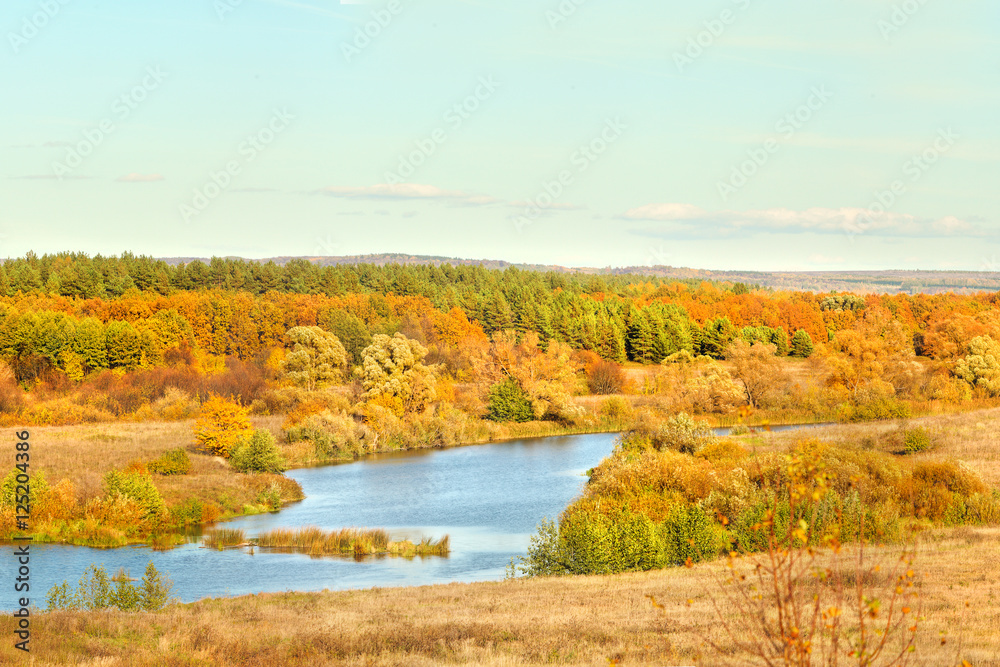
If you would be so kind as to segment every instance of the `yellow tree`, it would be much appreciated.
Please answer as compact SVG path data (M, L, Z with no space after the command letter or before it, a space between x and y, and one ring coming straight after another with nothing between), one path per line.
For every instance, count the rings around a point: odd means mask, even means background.
M436 368L422 363L428 352L426 347L398 332L393 338L383 334L374 335L372 343L363 350L360 374L367 401L390 408L399 418L408 412L418 412L431 403L436 396Z
M495 334L492 343L473 360L480 391L485 396L494 385L513 378L529 396L536 419L551 417L561 418L567 416L580 365L573 359L571 347L563 343L550 341L544 353L539 347L539 336L532 332L528 333L518 342L516 331L503 331Z
M740 339L736 339L725 349L725 359L732 364L732 375L741 383L747 403L754 409L767 401L788 382L788 377L775 355L776 346L757 343L751 345Z
M327 383L337 381L341 375L341 370L347 363L347 353L337 336L316 326L298 326L285 333L291 349L284 360L283 367L287 378L310 390Z
M248 415L248 410L236 402L212 394L202 406L194 427L196 440L205 449L217 455L228 458L236 445L241 439L250 435L253 431Z

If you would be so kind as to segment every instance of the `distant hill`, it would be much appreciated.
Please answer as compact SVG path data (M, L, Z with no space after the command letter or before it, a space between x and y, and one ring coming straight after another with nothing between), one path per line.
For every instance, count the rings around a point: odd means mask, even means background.
M665 278L698 279L756 285L777 290L825 292L838 291L861 293L922 293L1000 291L1000 272L892 270L881 271L803 272L776 272L722 271L664 266L637 266L617 268L596 268L514 263L501 260L471 259L389 253L352 256L311 256L297 257L283 256L250 261L268 262L283 265L294 259L303 259L320 266L371 264L381 266L390 264L413 265L475 265L498 270L514 267L524 270L561 272L591 275L616 275L631 274ZM185 264L196 260L208 263L208 258L184 257L160 258L170 265Z

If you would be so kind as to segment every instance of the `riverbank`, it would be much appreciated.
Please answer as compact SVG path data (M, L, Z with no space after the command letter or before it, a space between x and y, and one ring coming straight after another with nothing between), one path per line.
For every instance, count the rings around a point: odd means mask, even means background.
M32 464L32 475L44 477L50 487L63 484L57 499L61 506L47 509L52 519L42 521L36 513L33 528L36 541L107 547L146 543L165 548L181 540L187 529L248 515L274 511L305 496L291 479L237 474L225 460L190 450L191 472L183 475L152 475L153 483L162 498L171 522L166 529L144 534L102 530L102 524L113 518L113 512L85 511L88 504L103 498L106 476L109 472L146 464L180 445L193 442L191 420L170 422L118 423L33 428L32 439L36 444ZM963 436L953 444L960 458L976 455L970 463L990 463L991 446L976 447L977 438L1000 431L1000 409L922 417L911 421L942 433L938 441L945 441L960 432ZM497 425L454 446L467 446L521 439L620 431L629 423L621 416L599 418L575 425L548 422ZM354 457L317 461L301 443L284 443L283 428L284 416L253 417L254 427L275 433L282 452L292 469L358 460ZM871 422L859 424L821 426L810 429L810 436L845 441L878 440L878 434L896 429L895 422ZM443 448L431 440L418 447L385 447L373 453ZM12 512L4 510L0 519L0 536L13 534ZM780 434L765 431L744 437L750 444L768 442ZM988 484L1000 483L1000 474L990 470L979 470ZM786 431L780 436L785 444L798 436Z
M705 636L725 642L713 604L722 563L707 563L696 567L609 576L567 577L336 592L263 594L174 605L161 612L140 614L65 611L32 615L32 654L35 664L123 666L202 665L241 666L264 663L273 666L355 664L378 665L505 665L540 664L596 665L616 660L623 664L661 665L692 664ZM958 664L957 655L975 665L997 664L1000 659L994 636L1000 623L1000 571L993 567L1000 530L993 528L937 529L923 538L914 566L918 570L924 620L920 621L915 659L926 664ZM28 663L9 641L0 645L0 662L14 666ZM0 616L0 635L11 636L15 618ZM722 601L723 617L734 619L736 611ZM654 609L649 594L666 608ZM737 665L741 655L726 656Z

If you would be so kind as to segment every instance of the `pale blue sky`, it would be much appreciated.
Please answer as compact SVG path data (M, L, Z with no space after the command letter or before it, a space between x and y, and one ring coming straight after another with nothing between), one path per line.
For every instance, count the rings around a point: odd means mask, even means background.
M719 269L849 269L900 268L1000 270L1000 5L994 1L762 0L600 2L573 0L404 0L347 4L314 0L185 0L112 4L90 0L6 0L0 8L0 256L67 250L197 256L329 255L398 252L585 266L668 264Z

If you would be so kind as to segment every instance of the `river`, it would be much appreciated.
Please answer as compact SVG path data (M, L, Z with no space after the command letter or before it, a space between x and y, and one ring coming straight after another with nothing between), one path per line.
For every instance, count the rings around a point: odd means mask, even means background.
M73 588L90 563L102 564L112 574L123 566L138 578L150 560L174 581L173 595L186 602L209 597L292 590L305 591L352 589L501 579L511 558L525 553L537 525L545 517L554 518L582 491L587 471L611 453L617 434L596 434L529 439L484 445L373 456L354 463L294 470L287 474L301 483L307 498L275 513L240 518L221 525L244 529L249 537L275 527L317 526L329 530L352 526L387 528L392 539L451 536L451 556L418 558L372 557L358 561L341 557L312 558L307 555L243 550L218 551L200 548L196 541L161 553L143 546L107 550L63 545L39 544L31 546L30 596L35 606L44 607L44 595L52 585L68 579ZM0 569L11 581L17 569L11 545L0 546ZM12 584L0 587L0 609L13 610L16 597Z
M109 549L47 544L31 545L30 597L35 606L44 607L44 595L54 584L68 580L73 588L89 564L102 564L111 575L122 567L138 578L150 560L174 581L173 595L186 603L203 598L264 592L337 590L501 579L511 558L524 555L541 519L554 519L583 490L587 471L611 453L618 434L609 433L526 439L485 445L375 455L358 462L288 471L287 475L300 482L307 498L278 512L241 518L221 525L245 530L250 538L268 529L315 526L328 530L350 527L386 528L392 539L451 536L451 556L407 559L395 557L344 558L270 552L258 548L252 556L246 549L219 551L200 548L197 540L162 553L143 546ZM0 545L0 569L12 581L18 568L12 545ZM13 585L0 586L0 610L11 610L22 593L15 593ZM730 429L714 429L717 435L726 435ZM818 425L774 427L782 430Z

